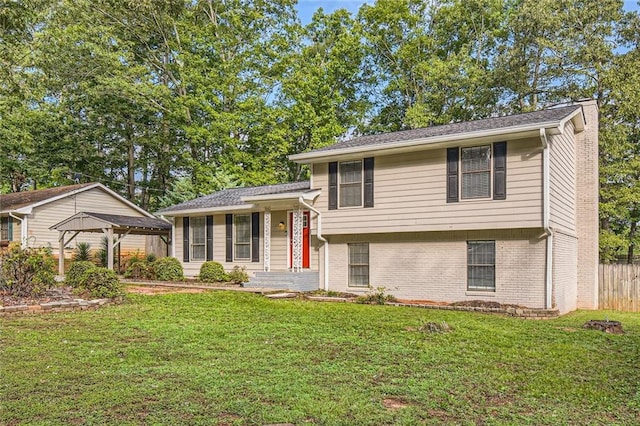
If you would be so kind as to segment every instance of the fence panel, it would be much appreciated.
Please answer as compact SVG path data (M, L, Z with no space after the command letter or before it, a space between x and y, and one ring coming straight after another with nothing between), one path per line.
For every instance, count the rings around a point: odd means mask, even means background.
M634 264L601 264L599 267L599 308L633 312L640 312L640 265Z

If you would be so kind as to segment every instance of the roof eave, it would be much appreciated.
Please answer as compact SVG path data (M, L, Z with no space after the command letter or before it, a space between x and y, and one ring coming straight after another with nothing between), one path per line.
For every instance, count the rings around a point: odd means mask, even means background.
M254 209L257 207L253 204L243 204L239 205L234 205L222 206L208 207L188 209L174 210L168 211L159 211L155 213L162 216L172 217L179 216L185 216L198 214L215 213L220 213L230 211L242 211Z
M300 191L284 193L274 194L270 194L251 196L241 197L241 200L246 203L261 203L271 201L297 201L301 197L306 201L312 201L322 192L319 190L307 190L305 191Z
M373 144L368 146L352 147L347 148L296 154L289 156L289 160L299 163L312 163L327 158L353 155L353 154L377 152L387 154L412 150L418 147L425 149L433 149L445 147L451 145L458 144L462 141L467 140L471 143L479 140L506 137L521 139L521 138L537 136L541 128L548 129L552 131L559 131L561 125L566 119L556 120L530 125L513 126L504 128L437 136L380 144ZM581 110L577 109L576 114Z

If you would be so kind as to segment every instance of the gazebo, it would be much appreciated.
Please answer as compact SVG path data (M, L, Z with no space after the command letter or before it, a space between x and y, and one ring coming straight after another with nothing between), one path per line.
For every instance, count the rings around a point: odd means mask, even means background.
M128 216L87 212L80 212L48 228L59 231L60 254L59 259L59 274L64 276L64 247L68 244L78 235L83 232L96 233L103 233L108 239L107 257L107 267L113 270L114 262L113 251L127 235L159 235L167 245L171 243L171 235L172 225L165 220L157 218Z

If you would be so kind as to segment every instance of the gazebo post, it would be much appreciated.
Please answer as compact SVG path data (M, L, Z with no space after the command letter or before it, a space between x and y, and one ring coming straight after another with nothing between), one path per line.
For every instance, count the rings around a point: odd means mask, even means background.
M114 246L113 237L113 228L108 228L107 233L108 240L108 244L107 263L107 268L113 270L114 268L114 261L113 250Z
M64 242L65 236L67 231L60 231L59 235L59 259L58 272L60 276L64 276L64 252L65 240Z

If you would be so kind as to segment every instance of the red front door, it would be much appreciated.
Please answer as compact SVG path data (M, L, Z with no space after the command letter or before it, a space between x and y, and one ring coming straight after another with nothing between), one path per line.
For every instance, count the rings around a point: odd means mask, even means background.
M310 211L304 211L302 217L303 221L302 242L302 268L309 268L310 264ZM293 268L293 214L291 211L289 214L289 227L288 225L289 233L289 267Z

